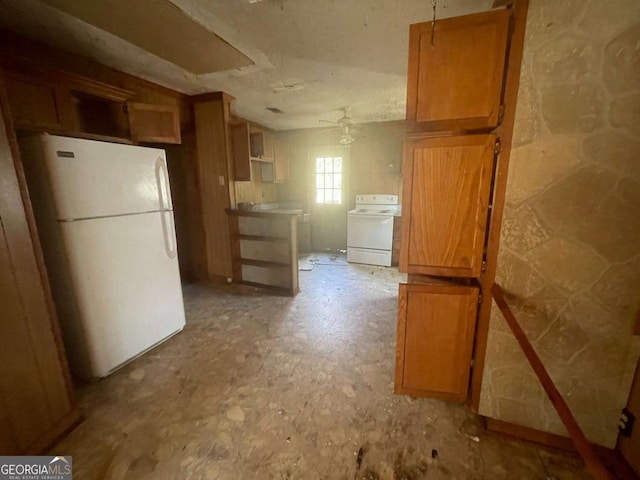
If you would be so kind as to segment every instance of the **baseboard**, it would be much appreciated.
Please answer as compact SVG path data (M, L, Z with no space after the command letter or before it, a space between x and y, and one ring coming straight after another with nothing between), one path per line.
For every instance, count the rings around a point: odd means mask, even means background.
M482 417L487 431L530 442L547 447L554 448L577 454L571 438L567 437L487 417ZM600 460L608 470L614 474L614 478L626 480L638 480L639 477L636 475L631 467L617 450L597 445L591 444Z
M546 446L572 452L576 451L570 438L547 432L487 417L483 417L485 426L488 431L502 434L508 436Z
M79 425L84 419L79 410L75 408L59 421L57 425L48 432L48 434L40 438L28 447L21 455L40 455L49 450L54 445Z

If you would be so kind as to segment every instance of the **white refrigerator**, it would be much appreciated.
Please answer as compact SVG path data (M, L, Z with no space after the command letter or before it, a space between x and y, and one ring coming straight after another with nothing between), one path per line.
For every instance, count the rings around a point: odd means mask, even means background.
M23 138L20 143L29 188L64 341L71 369L79 378L90 379L105 376L182 330L186 324L177 255L173 213L165 151L158 149L46 135Z

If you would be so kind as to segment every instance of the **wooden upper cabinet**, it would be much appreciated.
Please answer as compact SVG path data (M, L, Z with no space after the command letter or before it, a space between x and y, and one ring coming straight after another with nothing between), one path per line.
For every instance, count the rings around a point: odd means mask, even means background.
M498 126L509 26L509 10L502 9L488 12L435 21L435 30L432 35L433 23L429 22L410 25L408 80L407 91L407 120L409 131L450 131L483 129Z
M251 158L258 161L269 162L273 162L274 148L274 143L270 136L264 132L260 131L250 132L250 148Z
M74 121L70 97L67 90L54 83L17 73L6 73L5 78L7 94L12 118L16 128L37 129L37 128L59 130L72 129Z
M273 141L274 161L274 183L285 183L288 181L289 169L289 145L278 141Z
M250 149L249 126L246 122L235 124L231 124L230 129L233 157L233 169L235 181L251 181L251 156Z
M467 397L467 393L479 291L476 287L449 284L438 282L434 284L399 284L399 297L395 381L395 393L416 396L426 396L458 402L463 402Z
M178 144L181 144L180 118L179 109L177 105L159 105L130 102L127 105L131 137L134 142Z
M407 273L459 277L478 277L481 271L495 152L496 136L492 134L454 137L444 137L405 140L404 153L403 216L400 270Z

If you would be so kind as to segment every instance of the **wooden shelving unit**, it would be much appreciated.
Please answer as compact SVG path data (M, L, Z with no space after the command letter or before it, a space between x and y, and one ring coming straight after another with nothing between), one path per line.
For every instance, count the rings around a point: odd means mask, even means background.
M297 250L297 219L299 213L290 212L250 211L228 209L233 267L233 278L235 282L279 292L289 295L294 296L299 292Z

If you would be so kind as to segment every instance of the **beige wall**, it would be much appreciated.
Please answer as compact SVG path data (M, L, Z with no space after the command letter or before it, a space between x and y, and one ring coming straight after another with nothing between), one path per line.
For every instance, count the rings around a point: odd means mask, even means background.
M362 124L357 125L356 141L349 147L348 175L346 196L348 208L353 208L355 195L373 193L400 194L402 181L400 170L402 155L402 141L405 129L402 122L386 122L382 123ZM279 132L277 136L280 140L289 144L291 148L290 180L287 184L279 185L278 191L279 199L283 201L303 201L307 209L311 209L313 192L312 187L313 177L312 164L309 158L309 149L322 146L339 147L339 130L322 128Z
M640 0L531 0L528 22L504 218L497 279L510 294L509 303L587 436L594 442L611 447L616 443L618 417L626 401L640 350L640 337L630 335L640 304L640 45ZM561 424L500 314L493 308L480 408L480 414L542 430L565 434Z

